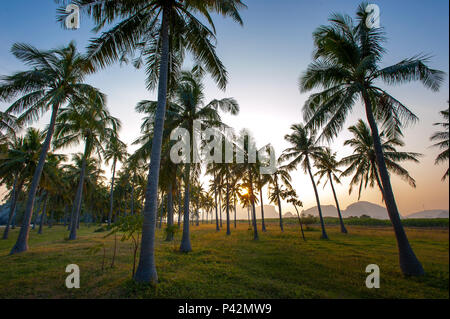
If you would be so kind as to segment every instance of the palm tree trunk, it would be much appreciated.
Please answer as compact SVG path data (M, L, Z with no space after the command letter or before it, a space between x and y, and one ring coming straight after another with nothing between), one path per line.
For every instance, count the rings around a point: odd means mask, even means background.
M114 158L113 165L113 170L111 182L110 193L110 206L108 218L108 227L112 226L111 225L112 216L113 210L113 204L114 188L114 184L116 165L116 161Z
M309 160L309 158L304 159L307 161L307 167L313 187L315 195L317 205L319 214L322 232L321 239L328 239L328 237L325 228L324 221L321 208L320 201L316 185L312 174L310 165Z
M83 188L86 166L87 157L89 146L89 142L90 141L86 140L85 145L85 150L83 155L81 171L80 172L79 182L72 212L73 212L73 216L71 220L70 232L69 236L69 240L76 240L77 236L77 230L79 227L79 220L81 211L81 207Z
M36 193L37 191L47 155L53 135L54 131L57 113L59 108L58 104L53 105L51 119L47 132L46 138L42 147L39 159L38 164L34 173L29 192L28 196L22 224L17 240L10 253L10 254L14 254L26 251L28 250L29 228L31 220Z
M259 239L257 227L256 214L256 210L255 206L253 188L253 184L251 175L251 171L250 173L250 194L252 209L252 220L254 235L254 240L258 240Z
M222 227L222 207L221 192L219 188L219 223L221 229Z
M334 197L338 214L341 228L341 232L347 234L348 232L344 224L340 208L336 193L334 187L331 174L329 173L328 172L328 177L330 181L330 183Z
M20 194L22 186L24 182L20 181L18 186L18 184L19 175L18 173L14 181L13 188L10 201L10 212L8 217L8 221L5 227L5 228L2 239L8 239L9 231L11 223L12 225L13 218L15 214L17 202L17 200Z
M234 227L236 230L237 224L237 215L236 217L237 213L236 200L236 199L235 197L234 204Z
M196 209L196 226L199 226L200 212L200 207L199 202L200 194L197 198Z
M172 184L169 185L168 195L168 199L167 204L168 202L167 213L167 227L168 229L165 241L173 241L174 237L172 226L173 226L173 203Z
M67 207L68 209L67 205L65 205L64 210L64 224L63 224L65 228L67 225Z
M180 251L185 253L190 252L192 251L190 239L189 218L190 220L189 208L190 198L189 200L190 177L190 163L186 163L185 166L185 188L184 207L184 211L183 230L181 243L180 247Z
M277 199L279 211L279 214L280 228L282 232L284 231L283 224L282 213L281 204L281 200L279 194L278 176L276 174L275 176L275 183L277 195Z
M178 191L178 209L179 207L178 212L178 229L180 228L181 222L182 209L182 205L181 200L182 200L181 193L181 184Z
M250 209L248 204L247 208L248 218L248 226L250 227L251 226L250 217Z
M162 142L166 109L167 90L169 66L169 33L170 11L166 5L162 10L163 13L161 31L162 43L162 50L160 62L160 67L158 89L158 100L154 124L154 133L152 142L151 159L145 198L144 210L143 211L144 218L141 243L141 250L138 267L134 276L134 280L138 282L156 283L158 279L156 270L154 257L155 235L155 229L157 205L157 198L161 153Z
M200 209L199 211L198 207L197 205L196 214L196 226L199 226L199 221L200 217L199 219L200 215Z
M384 203L384 192L381 182L380 177L378 171L378 169L375 169L375 176L377 183L378 186L382 195L382 200ZM377 165L373 165L376 167L377 167ZM374 164L376 164L375 162Z
M306 240L304 233L303 227L302 225L301 218L296 205L294 205L294 207L297 213L299 223L301 230L302 237L305 242Z
M48 200L48 193L46 192L44 199L44 203L43 210L41 214L40 223L38 231L38 234L42 234L42 230L44 222L46 215L46 211Z
M127 198L127 194L125 191L124 198L124 203L125 207L124 214L125 217L129 215L127 213L128 211L128 205Z
M264 207L263 200L262 189L260 186L259 190L260 194L261 210L262 224L262 231L265 232L266 232L265 220L264 215Z
M227 228L226 235L231 235L230 222L230 209L229 190L229 186L228 173L226 176L226 216Z
M131 215L134 215L134 184L132 181L131 186Z
M51 210L50 218L48 222L48 227L51 228L52 228L53 224L54 214L54 210Z
M161 194L161 206L159 219L159 223L158 228L161 229L162 227L163 212L164 206L164 194Z
M374 146L375 149L376 159L384 192L384 197L387 210L395 232L399 253L399 257L400 267L404 275L411 275L416 276L424 274L424 270L411 247L408 239L401 222L400 217L391 185L389 176L385 162L381 143L376 122L373 113L371 102L366 91L363 91L363 96L365 104L366 114L371 129Z
M215 207L216 225L216 231L220 231L219 225L218 214L218 208L217 191L217 187L216 182L217 184L215 172L214 170L214 193Z
M40 197L39 197L37 198L36 198L38 202L38 204L35 209L33 215L33 222L32 222L33 224L32 229L34 230L36 225L37 219L38 216L40 211L40 207L42 203L42 201Z

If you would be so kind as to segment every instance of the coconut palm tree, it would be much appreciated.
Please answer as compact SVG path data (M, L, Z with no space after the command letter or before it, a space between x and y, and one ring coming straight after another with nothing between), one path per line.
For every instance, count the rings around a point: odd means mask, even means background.
M224 210L226 214L226 235L231 235L230 218L230 213L232 197L232 191L235 186L237 179L232 177L236 174L235 170L237 166L232 163L227 163L225 156L226 152L226 147L227 143L233 143L233 137L228 137L224 132L220 132L222 139L222 154L221 163L215 163L209 164L213 167L217 169L214 173L217 174L218 181L223 181L224 187L224 199L225 205Z
M432 146L437 147L443 151L436 157L435 164L437 165L443 162L448 161L449 157L449 109L448 109L440 112L440 113L444 120L444 122L437 123L433 124L436 126L440 126L445 130L434 133L430 139L432 141L439 141ZM444 181L448 178L449 174L449 167L446 172L442 178L442 181Z
M44 167L40 181L40 188L43 193L43 208L40 219L38 234L42 234L44 222L47 217L49 200L56 191L62 187L61 182L61 162L66 160L66 156L57 154L49 153ZM53 202L50 204L54 204Z
M147 84L149 88L154 88L158 82L158 102L155 115L155 123L151 159L144 211L144 218L140 260L134 279L139 282L157 282L157 275L154 260L154 225L156 216L158 184L168 85L175 83L170 77L169 69L174 70L178 68L185 51L191 52L196 60L202 63L222 89L226 86L227 74L223 65L216 55L214 43L215 37L215 29L210 12L215 12L230 17L237 22L243 24L238 11L246 6L239 0L222 0L200 1L195 0L177 1L158 1L137 0L126 4L121 0L112 1L108 0L79 0L74 2L84 12L92 18L96 24L96 30L101 30L105 25L120 20L118 24L92 42L90 46L90 56L97 65L104 66L119 60L126 55L140 49L140 56L134 61L137 66L145 64L147 71ZM195 15L203 16L212 29L202 24ZM60 21L64 21L67 14L62 13Z
M56 120L54 147L57 149L77 145L81 142L84 142L84 150L78 186L73 207L73 216L70 231L69 240L76 240L77 223L80 215L87 161L95 151L100 158L102 153L104 153L104 145L113 138L116 138L117 133L120 128L120 121L116 118L110 115L106 107L105 96L96 94L85 100L74 99L67 107L62 109Z
M418 118L403 104L378 85L380 81L388 85L406 83L418 80L426 87L435 91L439 89L444 77L443 71L431 69L427 65L429 59L425 56L416 56L405 59L396 64L385 67L380 67L385 51L383 45L385 38L383 28L367 28L366 21L369 15L366 11L367 3L363 3L358 8L356 25L351 17L334 13L330 19L330 25L319 27L314 33L314 60L300 79L300 88L303 93L318 88L324 88L322 92L311 94L304 106L304 117L310 127L317 129L323 127L322 136L331 139L342 129L346 119L358 99L362 100L370 127L376 153L376 161L384 191L385 202L395 233L399 250L400 267L405 275L420 275L424 273L422 266L412 250L401 222L384 157L377 121L387 124L391 131L408 122L414 121Z
M14 137L9 141L8 149L5 158L0 160L0 177L3 181L7 179L12 179L12 189L10 197L10 211L8 219L3 235L3 239L7 239L8 237L10 227L16 210L17 200L21 194L24 184L32 177L37 165L42 144L43 139L42 134L39 130L32 128L28 128L24 137Z
M269 198L271 203L275 203L278 207L279 213L279 222L280 228L282 232L284 231L283 226L282 212L281 205L280 193L283 185L285 185L288 189L292 189L291 183L291 177L286 167L278 167L275 172L270 175L267 175L267 182L269 186Z
M69 181L69 185L73 185L71 192L77 194L81 184L81 189L80 194L86 194L85 199L90 196L92 201L96 191L103 192L103 188L98 186L104 184L104 170L100 168L101 163L96 157L86 157L84 153L77 153L72 156L72 164L67 164L63 166L65 173L65 178ZM69 226L70 231L73 227L78 228L81 215L76 212L73 208L76 205L73 205L70 217ZM80 184L83 168L84 167L83 181ZM103 199L103 195L99 196L99 198ZM81 210L81 203L80 208Z
M118 132L114 132L117 133L113 135L107 143L107 147L105 148L104 159L107 165L112 159L112 169L111 167L112 173L110 195L110 206L108 218L108 226L112 225L111 224L113 210L114 190L114 182L117 162L124 162L128 156L126 144L119 139L117 135Z
M18 126L17 119L13 116L10 114L0 111L0 142L6 140L7 136L15 136L19 128Z
M372 136L369 127L360 119L356 125L349 127L349 131L353 134L353 138L345 141L344 144L353 147L353 154L342 159L339 164L349 166L340 176L349 176L353 174L350 184L349 194L352 192L352 186L359 184L359 190L358 199L360 198L363 186L365 187L369 186L372 187L377 183L384 200L384 191L380 177L378 166L376 164L376 154ZM416 187L415 181L410 175L408 171L398 164L399 162L408 161L412 161L418 163L418 158L422 155L418 153L397 151L396 147L401 147L405 145L400 138L402 133L397 133L396 136L388 137L385 132L381 132L380 139L382 146L384 161L389 172L394 174L400 177L409 183L412 187Z
M251 160L252 154L251 155L252 150L256 150L256 144L253 137L245 128L240 133L240 140L243 140L243 145L240 146L243 154L243 163L236 164L236 172L241 178L242 184L241 182L240 188L244 191L239 195L241 200L247 208L251 210L252 228L253 228L254 240L259 240L258 230L257 229L256 208L255 206L258 201L257 194L255 187L257 184L257 179L260 172L259 169L260 167L256 160L253 164Z
M229 185L230 189L229 189L231 201L230 205L231 204L233 205L234 217L234 227L236 230L237 226L237 207L239 187L239 183L238 183L240 178L238 174L238 167L236 164L232 164L231 167L231 172L232 170L231 176L229 181ZM265 231L265 227L263 227L263 231ZM262 206L262 202L261 200L261 204Z
M51 109L52 113L49 126L37 167L30 185L24 213L24 220L16 243L12 249L11 254L19 253L28 250L29 226L39 182L53 135L57 115L60 107L70 100L76 97L80 98L98 92L93 87L84 83L85 76L94 70L87 59L76 50L75 44L71 42L67 47L46 51L41 51L27 44L14 44L11 50L14 56L29 66L31 70L19 72L2 78L0 84L0 101L10 101L20 96L8 109L6 113L19 113L18 122L23 123L37 120L42 114Z
M336 158L336 153L332 153L330 148L327 147L322 150L318 156L315 161L315 166L317 170L314 176L318 176L318 185L325 176L326 178L323 188L324 188L329 180L329 182L333 193L340 223L341 231L343 233L348 233L343 221L339 203L334 187L333 180L339 184L341 183L339 177L335 174L340 174L343 172L338 169L339 164Z
M315 160L320 154L322 148L316 144L317 142L316 135L301 124L295 124L291 126L292 133L284 136L286 141L291 144L291 147L287 148L279 158L279 162L289 161L290 162L283 167L289 171L294 170L298 165L302 165L304 172L309 174L314 191L318 210L320 219L322 233L321 238L324 239L328 239L328 236L326 232L321 207L320 200L313 174L311 168L311 161Z
M298 207L303 207L303 203L302 202L298 197L294 189L289 190L289 191L282 193L283 199L286 199L287 202L293 205L296 211L301 231L303 240L306 241L306 239L304 233L302 222L300 214L298 210Z
M195 67L189 72L185 71L181 72L178 82L178 86L173 94L172 99L168 102L167 129L169 131L174 128L185 128L190 133L198 134L195 131L194 120L203 127L218 128L224 126L219 113L219 110L235 115L239 112L239 107L237 102L232 98L226 98L219 100L213 100L205 105L204 86L202 82L204 75L200 68ZM193 140L191 137L189 147L190 153L185 160L184 169L185 179L184 183L185 187L184 219L183 234L180 249L183 253L191 251L189 231L189 218L190 214L189 209L189 186L191 171L195 165L190 164L196 150L193 149ZM150 118L157 116L157 101L141 101L136 108L138 110L144 110L148 114ZM166 134L167 138L170 135Z
M214 193L214 203L215 215L216 227L216 231L220 231L219 223L218 204L218 181L217 174L219 167L217 164L213 163L209 163L207 166L207 174L213 175L213 177L209 185L209 190Z

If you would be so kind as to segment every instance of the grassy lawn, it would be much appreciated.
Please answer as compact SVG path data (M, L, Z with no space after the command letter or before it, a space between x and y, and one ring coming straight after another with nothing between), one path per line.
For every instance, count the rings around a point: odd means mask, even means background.
M31 231L30 252L13 256L8 255L18 233L18 229L12 231L10 239L0 241L0 298L324 298L449 298L449 229L407 228L407 232L416 253L422 262L427 274L421 278L404 278L399 269L396 244L392 230L388 227L348 226L349 235L340 235L338 226L327 226L330 241L320 240L317 226L306 232L307 242L302 242L297 225L288 224L284 233L280 232L275 222L269 222L267 233L260 233L260 241L254 241L246 223L240 223L237 230L232 228L232 235L227 237L224 230L217 234L213 225L192 226L192 254L182 254L177 251L181 234L177 233L175 242L169 243L163 241L164 232L159 230L157 234L157 268L160 281L156 287L137 285L130 280L132 268L132 242L119 242L115 267L110 267L115 237L104 238L105 233L95 233L96 226L81 226L78 241L70 242L65 240L67 233L62 226L44 229L44 234L38 235L37 230ZM67 289L65 285L65 267L69 264L78 264L81 271L81 289ZM365 285L365 269L368 264L378 264L381 271L381 289L367 289ZM92 247L105 242L106 252L106 266L102 272L103 250L92 252Z

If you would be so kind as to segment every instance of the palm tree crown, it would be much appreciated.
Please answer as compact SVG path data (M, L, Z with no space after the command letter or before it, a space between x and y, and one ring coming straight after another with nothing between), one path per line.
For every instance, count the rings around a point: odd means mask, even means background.
M353 147L353 154L346 157L340 161L340 165L344 165L348 166L346 170L340 176L348 176L354 174L350 182L349 194L351 193L354 185L359 185L358 199L360 198L363 186L365 189L368 185L372 188L376 182L383 195L383 189L379 175L378 168L376 164L375 152L372 135L371 135L369 127L360 119L356 125L349 127L349 131L353 134L353 138L345 141L344 144ZM399 136L389 138L383 131L380 135L382 145L384 158L389 172L394 173L409 183L412 187L416 187L415 181L410 175L408 171L398 164L399 162L408 161L412 161L418 163L418 159L422 154L411 152L402 152L397 150L396 147L400 147L404 145Z
M433 125L443 127L444 131L434 133L430 139L432 141L439 141L432 146L439 148L442 152L437 156L435 162L436 165L449 160L449 109L448 109L440 112L440 113L443 118L445 122L436 123ZM448 168L442 179L443 181L447 179L450 173Z

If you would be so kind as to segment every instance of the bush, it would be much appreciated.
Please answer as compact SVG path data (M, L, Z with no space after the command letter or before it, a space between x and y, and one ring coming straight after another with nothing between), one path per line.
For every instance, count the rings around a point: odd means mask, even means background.
M310 214L306 215L308 216L303 216L301 219L303 224L308 225L315 224L319 222L319 218L314 216Z

